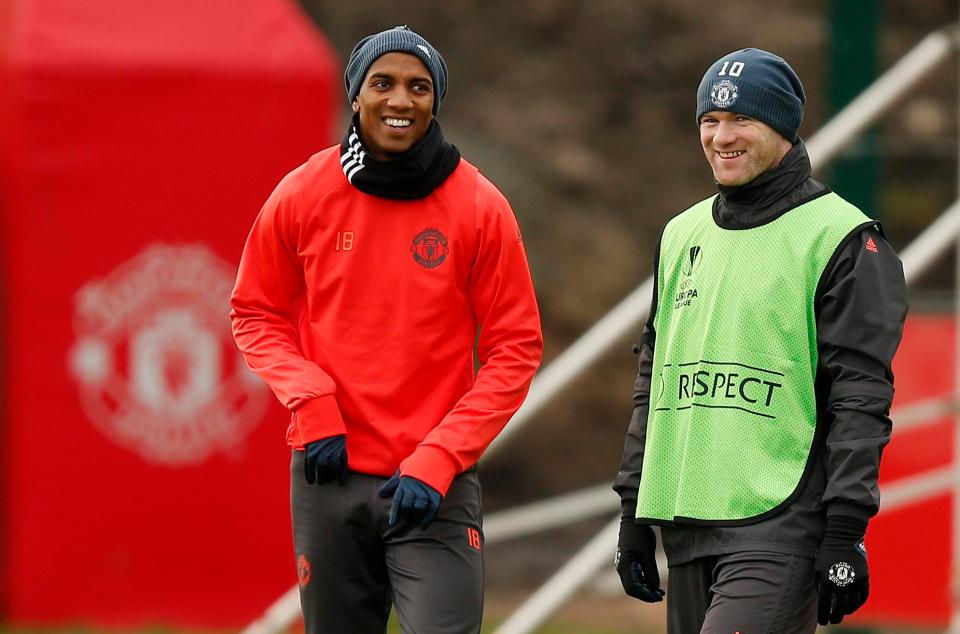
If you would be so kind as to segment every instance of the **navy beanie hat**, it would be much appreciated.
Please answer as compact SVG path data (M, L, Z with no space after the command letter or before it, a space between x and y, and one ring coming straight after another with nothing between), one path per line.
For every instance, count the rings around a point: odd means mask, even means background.
M702 114L714 110L735 112L753 117L767 124L791 143L796 141L805 103L805 94L799 78L791 66L781 57L759 49L747 48L729 54L714 62L703 76L697 92L697 113L696 118L698 126Z
M430 72L434 88L433 114L436 115L447 90L447 66L439 52L425 39L405 26L399 26L368 36L359 41L351 52L344 74L344 81L349 104L356 99L363 81L370 67L376 59L387 53L394 52L408 53L419 58Z

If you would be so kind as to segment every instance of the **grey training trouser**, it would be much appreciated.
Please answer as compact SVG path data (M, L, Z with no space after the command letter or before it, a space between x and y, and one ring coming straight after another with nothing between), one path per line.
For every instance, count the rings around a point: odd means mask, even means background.
M480 631L483 607L483 540L479 482L475 468L456 477L442 502L437 518L424 530L401 521L393 527L386 525L392 500L378 498L377 491L387 478L351 472L345 484L308 485L304 478L303 451L293 451L291 466L291 503L294 531L294 543L306 632L310 634L384 634L393 603L403 632L411 634L475 634Z
M703 557L669 568L667 596L668 634L812 634L817 627L817 596L813 560L796 556L770 552L750 551L718 556Z

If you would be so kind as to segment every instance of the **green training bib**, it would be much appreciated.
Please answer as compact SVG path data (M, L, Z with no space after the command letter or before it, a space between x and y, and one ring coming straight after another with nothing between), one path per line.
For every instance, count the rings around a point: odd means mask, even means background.
M718 227L712 216L713 197L698 203L670 221L664 229L660 248L655 349L647 431L636 517L653 521L688 523L748 523L780 507L798 488L811 453L816 423L814 382L818 360L814 297L824 269L842 241L855 230L874 222L834 193L827 193L795 208L763 226L735 231Z

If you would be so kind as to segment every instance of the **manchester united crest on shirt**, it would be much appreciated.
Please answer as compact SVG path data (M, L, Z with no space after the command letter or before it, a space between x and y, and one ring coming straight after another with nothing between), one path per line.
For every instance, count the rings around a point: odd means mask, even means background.
M427 228L416 235L413 240L411 251L416 262L425 268L430 269L436 268L444 262L449 252L448 241L447 237L436 228Z
M100 279L91 280L76 292L74 319L76 338L67 361L79 388L81 404L88 418L111 440L151 462L169 465L195 464L242 441L263 416L270 396L262 382L245 367L229 332L227 316L234 269L214 255L206 246L153 244Z

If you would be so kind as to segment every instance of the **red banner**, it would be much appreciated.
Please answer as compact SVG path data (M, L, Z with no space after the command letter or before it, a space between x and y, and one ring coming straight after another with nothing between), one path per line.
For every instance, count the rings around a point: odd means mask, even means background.
M852 622L896 623L945 628L950 621L950 589L952 513L952 492L948 491L893 510L884 510L883 497L908 477L921 477L932 470L950 465L954 456L954 427L950 416L908 429L898 429L895 418L892 441L884 452L881 470L881 512L870 524L865 542L870 565L870 598L865 607L852 618ZM949 397L953 390L954 372L955 327L953 318L946 316L912 315L908 318L902 344L894 363L896 393L893 409L939 397ZM914 589L908 601L904 599L907 587Z
M244 368L229 332L228 298L246 232L273 186L287 172L333 139L332 120L341 92L332 52L291 0L174 0L150 4L121 0L13 0L0 13L0 195L3 331L2 507L3 527L2 603L13 622L158 623L226 626L246 623L296 581L289 526L286 415L263 384Z

